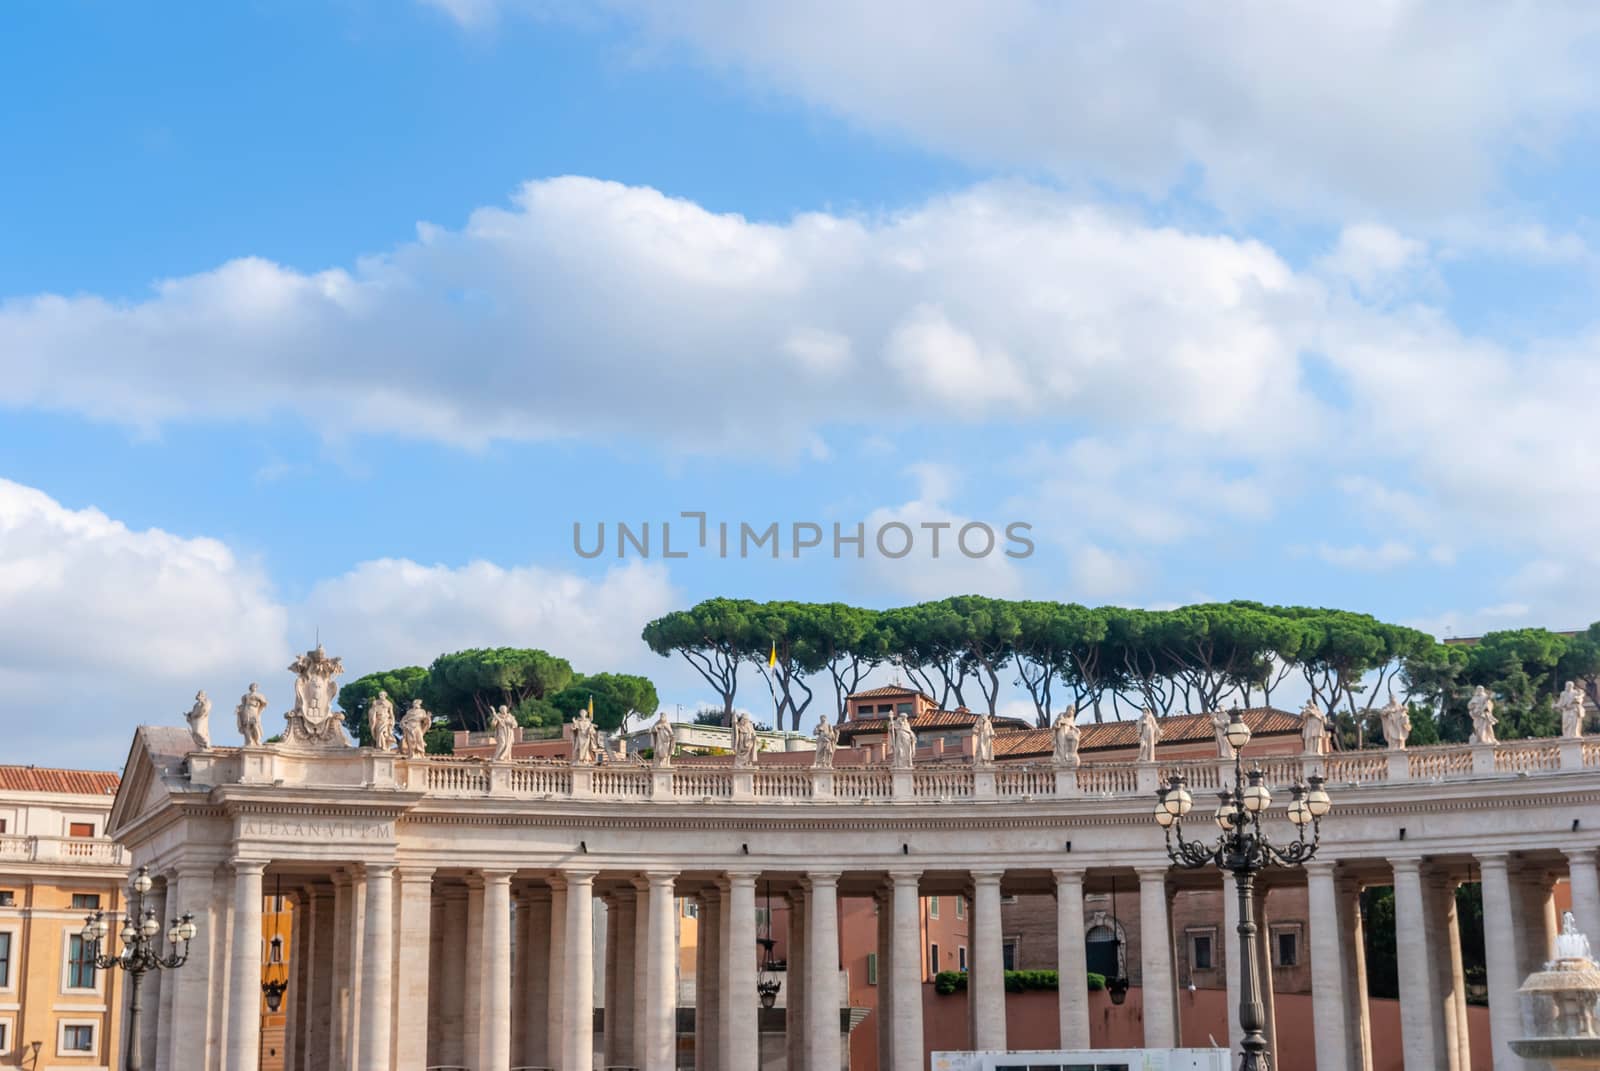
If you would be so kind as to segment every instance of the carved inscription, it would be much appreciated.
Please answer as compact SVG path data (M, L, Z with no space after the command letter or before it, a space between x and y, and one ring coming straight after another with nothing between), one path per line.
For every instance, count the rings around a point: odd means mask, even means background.
M282 819L278 820L250 820L244 823L242 836L279 840L330 841L340 842L393 840L395 833L393 823L357 823L345 821L306 819Z

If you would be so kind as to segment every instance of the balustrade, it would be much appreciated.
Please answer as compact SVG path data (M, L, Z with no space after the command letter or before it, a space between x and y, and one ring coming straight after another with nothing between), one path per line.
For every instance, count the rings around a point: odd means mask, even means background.
M1524 773L1559 770L1561 765L1560 746L1555 740L1534 740L1510 742L1496 746L1494 768L1497 773Z
M673 796L695 798L727 798L733 794L732 770L725 768L705 768L701 769L674 769L672 779Z
M809 770L758 770L754 772L753 787L754 794L759 798L786 799L810 799L814 793L814 782Z
M1368 784L1385 781L1388 777L1387 751L1357 751L1331 754L1322 758L1325 779L1330 785Z
M974 795L974 779L970 769L956 768L914 770L912 781L914 797L920 799L965 799Z
M1413 779L1436 780L1471 774L1473 767L1473 759L1471 750L1456 747L1426 747L1408 750L1407 755L1410 775Z
M996 790L998 795L1004 797L1026 797L1053 796L1055 792L1055 778L1053 768L1036 766L1016 767L1001 766L996 768Z
M850 770L835 772L835 796L846 799L879 798L888 798L892 796L892 780L888 771L882 770Z
M124 851L121 845L106 839L15 835L0 835L0 859L31 862L76 862L90 864L119 865L124 861Z

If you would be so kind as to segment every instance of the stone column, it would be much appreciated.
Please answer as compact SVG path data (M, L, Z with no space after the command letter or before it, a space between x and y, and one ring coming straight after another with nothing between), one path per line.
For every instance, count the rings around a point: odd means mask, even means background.
M563 872L567 887L565 953L567 960L564 1019L567 1025L563 1067L587 1071L593 1066L594 1016L593 882L597 872L590 870L567 870ZM483 1071L506 1071L491 1066Z
M650 920L649 882L642 878L635 878L632 883L635 891L634 961L636 977L632 1005L633 1067L645 1067L649 1045L649 1019L647 1005L650 989L645 973L650 962Z
M333 1071L331 1040L336 1019L333 998L335 979L334 947L336 942L335 892L332 886L319 884L313 887L310 895L311 909L308 922L311 932L311 954L308 962L309 978L306 995L310 1033L307 1039L304 1071Z
M361 1066L372 1071L386 1071L392 1066L391 1035L393 996L390 986L393 976L394 866L390 864L368 864L365 869L366 885L363 942L364 955L361 965L361 995L360 1038Z
M215 938L212 904L215 878L213 865L207 864L183 864L178 869L178 897L174 902L195 916L197 935L191 945L189 962L176 975L169 1023L174 1025L168 1036L168 1067L174 1071L189 1069L204 1071L217 1063L213 1048L215 1035L211 1034L208 1024L210 981L214 963L225 962L221 958L213 959L212 949Z
M721 1031L725 1025L720 1016L720 985L723 953L721 895L720 890L713 888L702 891L697 900L697 954L695 984L695 1043L696 1067L701 1071L719 1071L721 1050Z
M164 989L164 971L156 970L145 975L141 995L142 1014L140 1035L137 1040L145 1068L156 1068L159 1063L159 1029L162 1021L160 1015ZM155 941L158 950L164 955L170 948L165 939L169 918L166 908L166 887L158 882L145 897L145 906L153 908L162 928ZM292 1027L294 1018L291 1014L290 1021Z
M1352 1065L1358 1071L1372 1071L1372 1057L1364 941L1364 922L1361 909L1362 884L1356 877L1343 876L1336 878L1340 932L1344 939L1341 945L1345 994L1344 1005L1346 1012L1346 1050Z
M230 1001L228 995L233 974L231 953L234 919L234 877L231 864L219 873L213 887L212 908L214 921L211 952L214 968L210 982L208 1000L210 1027L215 1036L211 1057L213 1068L224 1068L229 1052Z
M1429 933L1420 858L1391 859L1394 879L1395 922L1404 1062L1406 1068L1439 1071L1448 1066L1438 1015L1438 988L1431 947L1437 937Z
M841 1066L840 1008L842 1003L839 983L838 940L837 872L810 872L807 876L807 900L809 911L807 922L807 986L809 1061L805 1067L819 1071L830 1071Z
M1006 1049L1006 1002L1004 980L1003 937L1000 903L1001 871L974 871L971 875L973 885L968 994L973 1010L971 1047L981 1051Z
M172 1007L179 980L174 976L161 985L154 1013L159 1025L154 1051L146 1050L146 1065L160 1071L172 1071L174 1065L171 1063L173 1026ZM181 914L184 909L179 907L181 891L176 873L169 873L165 878L165 901L170 907L163 919L164 927L172 917Z
M1595 934L1600 941L1600 873L1597 869L1596 851L1592 848L1567 850L1572 903L1572 909L1578 929L1586 934Z
M789 917L785 982L788 990L785 1000L785 1019L787 1067L796 1069L809 1067L809 1047L806 978L808 936L806 927L807 917L807 905L803 890L796 889L788 895Z
M1268 889L1258 884L1255 889L1255 896L1252 909L1258 933L1257 938L1259 994L1264 1013L1263 1033L1268 1045L1268 1051L1275 1054L1280 1052L1276 1030L1276 1022L1274 970L1270 913L1267 909Z
M481 872L482 883L481 936L479 959L483 966L480 996L476 1005L480 1010L478 1071L509 1071L511 1040L512 953L510 884L512 872L508 870L486 870Z
M644 1071L676 1071L677 946L674 914L676 873L653 870L645 875L649 884L648 903L648 962L644 978L646 985L647 1044L643 1064Z
M755 892L756 872L729 872L726 970L723 987L722 1014L730 1025L728 1040L723 1052L724 1071L740 1071L751 1064L753 1056L759 1055L759 1038L756 953L757 937Z
M615 1014L618 1003L618 965L617 902L613 894L600 897L605 909L603 1010L602 1065L607 1067L621 1063L619 1056L619 1040Z
M527 916L526 943L521 946L518 970L524 977L524 1006L517 1011L522 1015L523 1058L530 1066L554 1066L553 1054L549 1051L547 1039L550 1016L550 978L549 973L552 905L551 894L547 887L534 886L525 893L521 905Z
M441 889L441 955L439 976L440 1006L436 1045L438 1062L450 1066L465 1066L469 1057L465 1044L467 1010L465 1001L468 975L475 972L468 967L469 958L468 891L465 886L451 884Z
M1524 1061L1510 1050L1509 1042L1522 1034L1520 1003L1517 991L1523 978L1518 970L1515 925L1518 912L1513 900L1507 854L1478 855L1482 890L1486 970L1493 1065L1494 1071L1520 1071Z
M1086 925L1084 914L1084 876L1081 871L1060 869L1053 872L1056 892L1058 960L1058 1011L1060 1044L1064 1050L1090 1049L1090 1024L1086 983L1087 972Z
M1242 1057L1243 1030L1240 1021L1240 1005L1242 998L1242 964L1238 928L1240 924L1239 895L1237 883L1231 874L1224 872L1222 880L1222 897L1224 912L1224 933L1219 936L1219 944L1224 962L1227 1010L1227 1040L1231 1055L1231 1063L1237 1064Z
M1460 946L1455 893L1457 882L1447 874L1437 873L1425 877L1425 889L1431 914L1430 928L1433 935L1431 947L1443 1029L1442 1039L1446 1065L1452 1071L1470 1071L1470 1044L1466 1042L1467 1034L1464 974Z
M289 1005L290 1010L284 1067L290 1071L300 1071L305 1065L305 1054L309 1043L312 985L310 962L314 932L310 924L311 898L309 889L302 887L292 897L290 954L288 963Z
M566 1024L567 1004L565 997L568 889L564 877L550 878L552 893L551 905L550 952L547 966L548 998L547 1054L550 1066L559 1067L562 1061L564 1040L567 1036Z
M1139 868L1141 921L1141 988L1144 1005L1144 1039L1146 1048L1171 1048L1177 1045L1175 1009L1172 996L1175 972L1170 957L1171 941L1166 892L1166 868Z
M610 915L607 934L608 946L615 946L615 961L616 981L613 987L616 1003L614 1008L608 1004L605 1014L606 1031L608 1043L615 1032L614 1063L625 1066L638 1066L634 1043L634 1027L637 979L635 952L637 941L637 897L632 887L618 890L614 898L615 906Z
M922 961L923 957L920 917L919 871L895 871L890 874L893 884L892 909L893 948L890 987L893 991L892 1047L893 1071L923 1071ZM884 977L880 971L880 989Z
M265 862L236 860L233 865L234 872L233 921L230 950L230 995L228 1021L228 1071L258 1071L260 1063L260 1002L263 877Z
M894 1014L893 957L893 884L886 883L873 893L876 918L876 984L873 988L875 999L875 1027L879 1068L888 1071L893 1067L893 1050L892 1025Z
M1357 1071L1349 1057L1342 938L1334 862L1315 860L1305 866L1308 894L1308 938L1312 979L1313 1035L1318 1071Z
M399 872L400 917L396 930L396 952L393 1016L395 1031L395 1066L398 1071L427 1065L430 1022L427 1010L430 1005L430 952L432 944L433 896L432 869L407 867Z
M467 878L465 940L462 946L462 955L465 960L462 1030L463 1064L471 1066L483 1060L483 1028L486 1006L485 982L489 967L483 955L485 935L485 885L482 874L471 874Z

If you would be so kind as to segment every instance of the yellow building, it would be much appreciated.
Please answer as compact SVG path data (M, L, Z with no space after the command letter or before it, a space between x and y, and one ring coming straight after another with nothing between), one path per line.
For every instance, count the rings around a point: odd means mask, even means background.
M80 935L87 914L104 910L113 936L120 926L129 871L121 848L105 836L106 823L120 779L112 773L0 765L0 1067L20 1067L30 1071L108 1069L119 1067L124 979L119 972L96 971Z

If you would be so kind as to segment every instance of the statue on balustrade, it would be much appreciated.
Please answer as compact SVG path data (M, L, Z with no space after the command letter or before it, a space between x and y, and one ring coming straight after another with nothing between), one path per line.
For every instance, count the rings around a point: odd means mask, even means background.
M395 717L394 707L385 690L380 689L379 694L368 704L368 728L375 748L386 752L394 749Z
M426 754L426 734L432 723L432 715L423 708L421 699L417 698L412 700L409 708L400 723L401 734L400 751L403 757L407 759L420 758Z
M236 707L236 725L246 747L261 747L263 740L261 714L268 701L259 691L257 683L252 682Z
M1388 748L1392 750L1406 750L1406 742L1412 727L1408 708L1399 702L1391 690L1388 704L1379 711L1382 729Z
M815 735L815 751L813 767L819 769L832 769L838 738L838 731L825 713L819 720Z
M1561 715L1562 729L1562 736L1568 738L1580 738L1583 734L1583 725L1585 714L1585 695L1576 687L1575 682L1568 680L1555 705L1555 710Z
M1076 769L1081 761L1078 752L1080 738L1080 731L1076 725L1077 707L1072 703L1057 718L1053 727L1053 757L1056 765L1066 768Z
M664 710L650 729L652 745L652 765L657 768L670 768L675 744L675 731Z
M910 718L904 713L896 712L891 718L889 737L891 768L904 770L910 769L914 766L916 747L916 735L910 723Z
M1473 744L1497 744L1495 729L1497 719L1494 714L1495 703L1484 686L1480 685L1474 689L1467 706L1472 728L1469 742Z
M1229 722L1229 715L1227 711L1215 710L1210 715L1210 720L1213 727L1215 741L1219 758L1227 760L1233 758L1234 751L1226 736L1226 732Z
M733 736L734 764L736 768L753 767L757 762L758 741L754 724L747 713L741 712L736 719Z
M343 713L334 709L337 693L336 678L344 672L341 658L327 656L320 642L315 649L297 657L288 669L296 675L294 708L285 715L286 722L285 743L291 746L315 748L345 748L350 746L343 727L345 718Z
M192 736L198 749L207 749L211 746L209 732L209 716L212 704L203 689L202 690L197 692L193 706L185 715Z
M1330 750L1326 724L1326 717L1314 700L1308 700L1301 712L1301 734L1304 753L1308 755L1324 755Z
M598 748L598 733L591 716L586 708L581 708L572 721L572 756L571 761L573 765L588 766L595 764Z
M513 758L513 747L521 738L521 728L514 714L507 705L500 705L492 711L490 718L490 727L494 737L494 750L492 758L493 762L511 762Z
M975 728L974 762L980 765L989 765L994 762L995 740L995 731L992 716L986 713L978 716Z
M1138 751L1138 761L1145 763L1154 763L1156 758L1156 748L1163 735L1162 729L1152 709L1147 707L1143 709L1139 725Z

